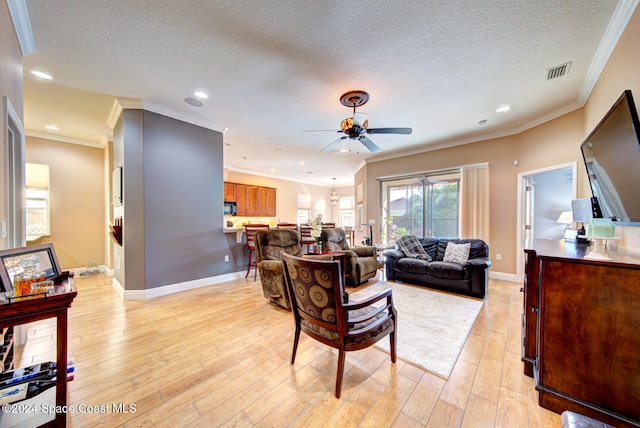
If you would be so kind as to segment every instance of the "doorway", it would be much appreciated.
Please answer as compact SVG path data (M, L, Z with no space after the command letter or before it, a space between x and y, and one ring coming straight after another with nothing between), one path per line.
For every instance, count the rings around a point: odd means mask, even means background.
M12 106L7 96L3 96L2 103L2 142L4 163L3 192L5 196L5 213L1 216L6 219L1 222L0 248L3 242L7 248L22 247L26 245L25 213L23 196L25 184L24 162L25 154L24 131L21 121Z
M576 176L577 172L577 163L573 162L546 168L525 172L518 174L518 187L517 262L517 273L518 281L522 281L524 276L523 251L525 241L532 239L563 239L567 224L557 222L562 212L571 211L571 201L576 198L577 190Z

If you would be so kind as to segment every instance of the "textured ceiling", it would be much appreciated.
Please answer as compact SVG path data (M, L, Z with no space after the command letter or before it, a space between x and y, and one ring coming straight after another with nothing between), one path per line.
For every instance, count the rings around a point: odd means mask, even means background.
M116 97L138 99L149 106L225 132L224 163L229 169L326 185L352 183L353 173L362 162L514 133L582 106L638 0L466 1L401 0L343 1L281 1L239 0L227 1L69 0L52 2L26 0L37 51L24 58L25 127L30 135L54 134L43 127L47 124L57 124L56 139L100 145L112 134L107 121ZM340 94L355 88L368 91L372 99L357 111L367 112L370 127L413 127L412 135L373 135L369 136L382 150L374 154L352 142L350 154L322 153L322 149L341 135L334 132L304 133L308 130L338 130L341 120L352 115L350 110L339 103ZM571 61L568 75L546 81L546 69ZM201 108L192 107L183 101L199 89L210 95ZM30 69L44 70L53 75L54 81L39 81L29 74ZM502 104L512 107L508 113L495 113Z

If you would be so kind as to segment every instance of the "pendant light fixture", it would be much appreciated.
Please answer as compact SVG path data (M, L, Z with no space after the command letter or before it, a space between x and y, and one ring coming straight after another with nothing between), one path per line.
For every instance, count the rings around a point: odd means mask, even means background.
M341 196L339 192L337 192L335 186L335 182L336 178L333 178L333 189L328 195L328 200L330 204L335 206L339 203L340 197Z

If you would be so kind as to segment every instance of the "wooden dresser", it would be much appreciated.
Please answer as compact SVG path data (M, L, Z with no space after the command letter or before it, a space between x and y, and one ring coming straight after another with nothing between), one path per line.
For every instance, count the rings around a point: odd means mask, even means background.
M541 406L558 413L568 410L583 414L618 427L640 427L640 260L609 251L612 261L603 261L584 259L589 247L569 242L546 240L535 240L525 243L525 266L522 359L525 365L525 373L533 375Z

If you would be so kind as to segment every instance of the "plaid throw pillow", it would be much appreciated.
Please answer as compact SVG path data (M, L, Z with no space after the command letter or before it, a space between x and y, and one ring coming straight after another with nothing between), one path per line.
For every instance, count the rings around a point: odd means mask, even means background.
M432 259L422 246L422 245L414 235L407 235L399 238L396 242L399 248L407 257L414 258L422 259L428 261L432 261Z

